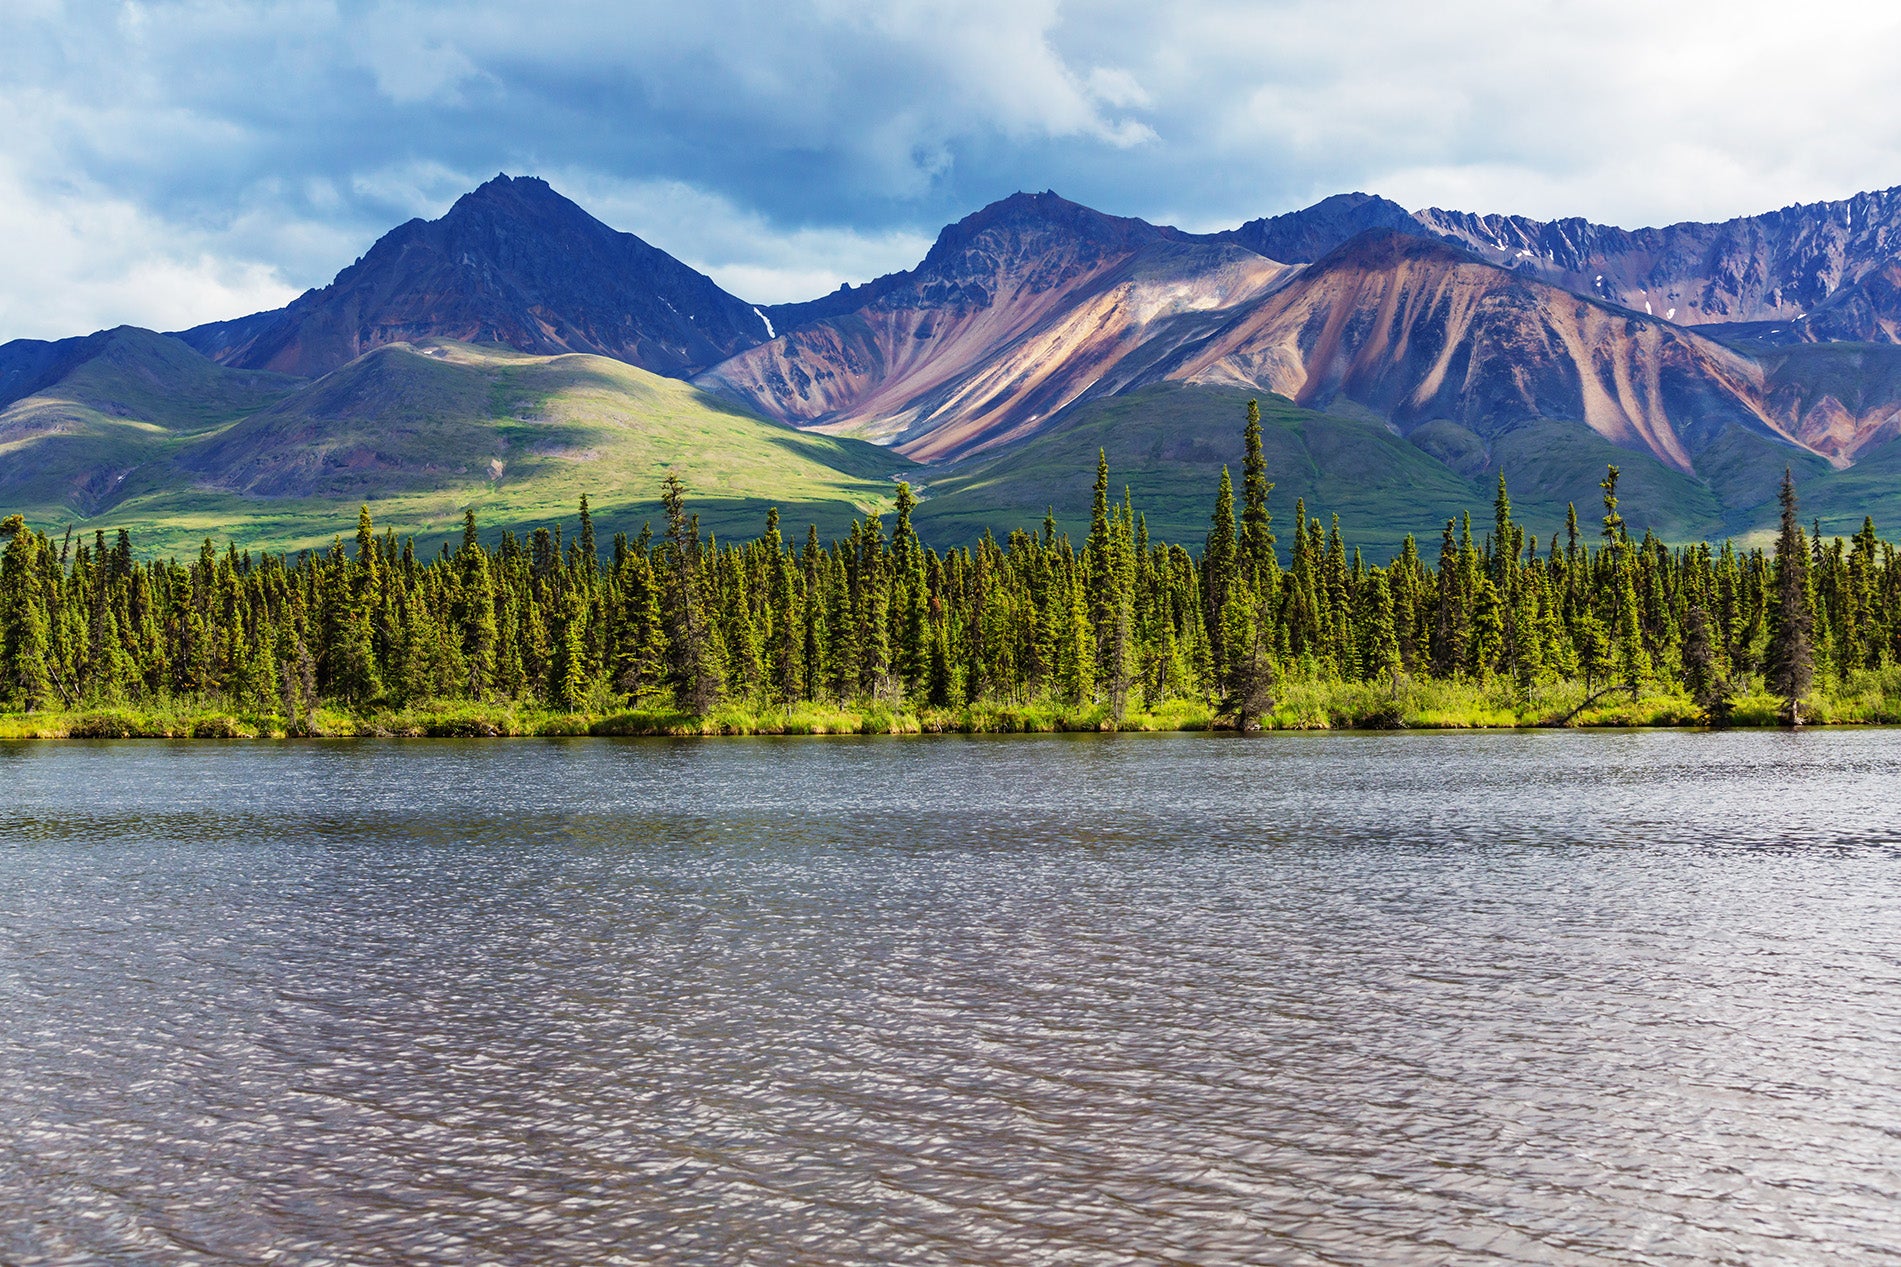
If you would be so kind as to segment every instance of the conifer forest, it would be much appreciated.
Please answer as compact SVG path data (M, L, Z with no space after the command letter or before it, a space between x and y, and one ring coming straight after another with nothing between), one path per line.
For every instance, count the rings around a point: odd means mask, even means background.
M339 718L547 714L623 721L629 731L712 716L739 730L804 716L810 728L901 728L904 717L940 728L1352 725L1884 720L1901 689L1901 565L1869 521L1848 541L1803 529L1792 481L1784 478L1780 534L1770 549L1633 539L1618 511L1616 467L1607 470L1600 513L1542 540L1520 527L1501 476L1490 522L1452 521L1377 566L1300 504L1275 515L1256 413L1250 405L1239 490L1223 470L1204 543L1160 543L1099 463L1090 531L1079 543L1046 524L940 553L912 530L913 493L900 485L894 523L868 516L842 540L789 536L773 511L749 543L705 537L679 480L666 478L663 525L598 542L585 498L574 533L557 526L485 542L472 512L459 546L422 556L360 512L353 539L289 557L205 545L194 560L141 560L129 535L52 538L13 516L0 525L0 704L9 715L102 715L93 733L136 733L141 709L253 719L245 733L338 733Z

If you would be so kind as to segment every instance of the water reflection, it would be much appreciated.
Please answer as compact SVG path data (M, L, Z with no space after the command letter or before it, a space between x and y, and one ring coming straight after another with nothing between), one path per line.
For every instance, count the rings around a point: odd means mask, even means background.
M1901 919L1895 903L1901 735L1870 731L1806 735L1397 735L786 741L24 746L0 760L0 1260L690 1262L1653 1262L1876 1261L1901 1253Z

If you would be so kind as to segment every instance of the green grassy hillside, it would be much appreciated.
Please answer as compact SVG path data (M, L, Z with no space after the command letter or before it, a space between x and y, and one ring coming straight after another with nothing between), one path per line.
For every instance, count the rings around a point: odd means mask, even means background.
M107 417L21 439L22 461L45 487L5 491L7 504L50 526L78 519L81 529L132 527L143 549L186 552L207 534L272 549L324 545L353 519L357 503L368 502L377 521L429 544L458 532L464 508L472 506L487 529L520 529L572 518L582 493L590 495L602 535L659 519L658 488L668 469L681 475L705 527L724 535L757 533L768 505L779 505L792 530L812 520L828 535L844 531L855 516L890 505L895 488L890 476L911 464L870 444L805 433L752 417L687 385L606 358L578 355L545 357L434 340L422 345L391 345L286 395L279 381L271 402L214 426L202 419L212 394L183 390L159 397L184 402L165 423ZM69 473L103 470L114 483L88 501L60 494Z
M1901 444L1858 477L1861 466L1836 475L1822 459L1735 429L1702 455L1699 476L1687 476L1647 456L1613 445L1578 423L1529 421L1487 441L1452 422L1429 423L1402 439L1379 421L1303 410L1280 398L1264 398L1262 406L1264 448L1274 489L1270 502L1278 526L1287 524L1297 497L1318 517L1338 514L1350 540L1382 559L1412 533L1429 553L1445 520L1469 511L1479 532L1490 526L1496 477L1504 471L1518 521L1548 544L1575 503L1583 533L1594 539L1602 513L1600 483L1608 463L1620 466L1620 511L1636 534L1649 528L1670 542L1753 535L1773 526L1775 493L1784 465L1793 465L1806 505L1839 519L1836 503L1888 508L1901 520ZM1074 407L1053 429L999 455L944 472L925 472L927 498L918 515L922 531L937 544L951 544L1041 521L1045 507L1053 507L1060 527L1074 535L1087 531L1096 452L1106 450L1117 497L1126 484L1157 538L1198 544L1205 536L1221 465L1228 465L1238 486L1247 390L1170 383Z
M935 477L927 474L927 499L918 514L920 529L930 540L946 544L969 539L989 526L1000 535L1013 526L1034 527L1052 506L1059 524L1073 535L1087 531L1098 450L1106 450L1115 496L1128 487L1154 538L1199 545L1205 536L1221 467L1226 464L1239 484L1246 390L1167 383L1075 407L1056 427L1002 454ZM1271 505L1279 525L1289 522L1296 498L1305 498L1311 514L1337 513L1358 542L1397 545L1409 531L1429 534L1442 517L1441 508L1471 502L1474 485L1377 423L1314 413L1275 398L1262 399L1263 442L1274 490Z
M1200 545L1223 463L1238 475L1247 390L1170 382L1072 408L1050 430L1004 452L955 467L917 468L889 450L765 422L695 388L602 357L533 355L443 341L388 346L314 382L220 368L174 340L142 331L113 331L100 352L56 385L0 411L0 506L52 531L132 528L142 550L188 554L205 535L269 549L321 546L352 527L356 505L428 548L459 533L463 508L474 507L489 533L572 520L581 494L591 497L602 537L660 518L657 490L667 470L681 475L705 527L723 536L753 536L774 504L793 535L814 521L829 539L866 511L889 511L899 473L924 487L918 529L939 547L1040 524L1047 506L1071 535L1086 533L1097 450L1107 450L1116 496L1129 487L1155 538ZM1506 472L1519 520L1548 543L1574 502L1585 534L1595 535L1604 465L1620 465L1622 511L1635 532L1650 528L1668 540L1761 536L1773 523L1775 486L1785 464L1795 467L1805 518L1819 517L1829 532L1851 532L1868 513L1884 528L1901 520L1901 440L1878 447L1845 472L1787 446L1732 429L1701 455L1693 478L1566 422L1531 421L1486 440L1451 422L1430 423L1403 439L1377 419L1307 411L1272 396L1261 401L1274 515L1283 538L1297 497L1318 517L1338 514L1350 539L1381 559L1412 532L1430 554L1444 519L1470 511L1480 529L1489 524L1495 475ZM1840 373L1841 357L1806 360L1813 373Z
M0 410L0 505L27 512L41 522L61 522L98 513L122 499L131 486L174 478L168 460L185 442L269 405L297 388L302 381L281 375L223 369L172 338L128 327L98 336L100 350L59 382Z

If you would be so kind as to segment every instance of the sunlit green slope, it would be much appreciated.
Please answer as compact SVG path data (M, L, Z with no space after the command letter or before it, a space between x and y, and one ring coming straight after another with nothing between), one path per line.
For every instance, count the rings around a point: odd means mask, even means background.
M659 518L658 488L669 469L684 481L704 525L724 535L756 533L770 504L779 505L792 531L813 520L828 535L843 531L854 517L889 505L895 488L889 476L910 463L868 444L806 433L753 417L692 387L606 358L584 355L534 356L503 349L434 341L386 346L289 394L238 420L211 427L115 418L99 410L89 429L25 438L20 446L42 487L7 491L7 501L48 526L77 519L81 529L131 527L143 549L188 550L207 534L273 549L325 544L365 501L379 523L431 543L459 531L464 507L472 507L490 531L571 520L582 493L590 495L602 536ZM114 447L135 461L120 482L122 495L74 500L43 474L61 462L76 469L111 469L102 459Z

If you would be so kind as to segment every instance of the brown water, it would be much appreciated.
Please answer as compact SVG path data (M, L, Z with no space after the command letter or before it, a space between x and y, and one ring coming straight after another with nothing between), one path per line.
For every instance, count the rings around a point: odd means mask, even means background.
M1901 1256L1901 732L1553 734L832 740L0 745L0 1262L674 1263L1786 1263L1892 1261Z

